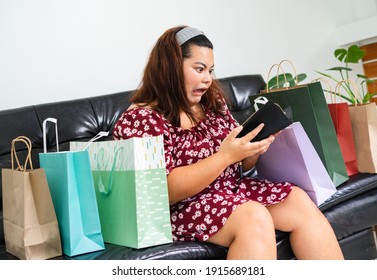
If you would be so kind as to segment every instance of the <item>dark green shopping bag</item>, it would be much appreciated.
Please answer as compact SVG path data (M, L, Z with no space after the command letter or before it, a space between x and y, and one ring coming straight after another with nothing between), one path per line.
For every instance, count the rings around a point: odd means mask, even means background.
M300 122L305 130L323 163L330 177L336 186L338 186L349 179L344 160L341 152L340 147L322 87L320 82L306 84L293 87L276 89L267 93L261 92L267 99L271 100L280 105L283 110L290 114L293 122ZM254 95L249 97L251 104L254 104L254 100L260 95Z

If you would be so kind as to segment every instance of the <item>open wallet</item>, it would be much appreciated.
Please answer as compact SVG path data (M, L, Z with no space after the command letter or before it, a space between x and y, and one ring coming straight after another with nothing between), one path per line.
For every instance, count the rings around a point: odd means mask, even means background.
M259 124L264 123L262 130L250 141L253 142L262 140L292 124L292 121L281 108L278 104L269 100L265 96L260 96L254 100L254 104L255 112L242 124L243 130L239 133L237 137L242 137L257 127ZM262 105L259 107L257 106Z

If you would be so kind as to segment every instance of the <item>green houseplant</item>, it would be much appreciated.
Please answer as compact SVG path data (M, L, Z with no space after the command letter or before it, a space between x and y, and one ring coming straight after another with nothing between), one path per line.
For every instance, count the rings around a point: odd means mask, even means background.
M356 45L352 45L347 49L342 48L334 50L334 55L338 60L344 64L344 66L340 66L327 69L327 71L338 71L340 78L336 78L324 72L316 71L319 74L336 82L337 83L343 80L346 80L341 85L345 92L345 94L338 92L330 92L333 94L337 94L347 101L352 104L359 104L366 103L370 102L371 98L377 95L377 92L371 93L367 91L366 85L375 81L370 79L366 76L361 74L356 75L357 79L353 82L362 89L360 90L352 87L351 83L346 81L350 80L350 72L354 69L350 68L350 64L358 64L365 54L366 53ZM356 91L357 89L358 93Z

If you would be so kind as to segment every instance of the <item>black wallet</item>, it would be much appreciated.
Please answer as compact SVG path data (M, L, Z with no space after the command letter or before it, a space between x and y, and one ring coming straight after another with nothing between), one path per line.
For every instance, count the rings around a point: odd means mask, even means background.
M243 130L239 133L237 137L242 137L257 127L260 123L264 123L262 130L250 141L253 142L262 140L292 124L292 122L286 115L279 105L269 100L256 111L242 124Z

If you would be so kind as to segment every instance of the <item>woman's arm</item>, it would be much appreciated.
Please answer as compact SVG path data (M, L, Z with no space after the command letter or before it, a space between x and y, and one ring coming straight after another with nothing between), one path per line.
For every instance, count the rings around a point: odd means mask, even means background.
M171 204L173 204L188 197L192 196L198 193L211 183L231 164L222 158L221 153L218 152L204 159L193 164L175 168L170 173L167 177L168 184L169 200Z
M242 138L236 138L236 137L243 127L238 127L232 130L223 141L218 152L196 163L190 165L174 168L167 177L168 184L169 198L170 203L173 204L179 201L194 195L201 191L210 184L230 165L241 160L258 155L267 149L272 140L272 136L259 142L250 142L263 127L262 124Z

